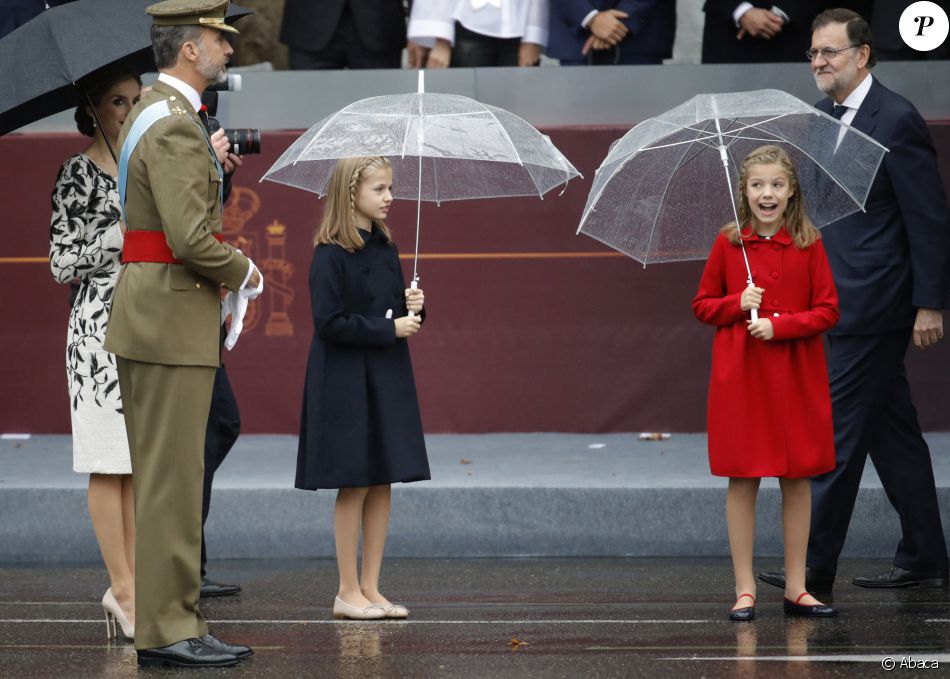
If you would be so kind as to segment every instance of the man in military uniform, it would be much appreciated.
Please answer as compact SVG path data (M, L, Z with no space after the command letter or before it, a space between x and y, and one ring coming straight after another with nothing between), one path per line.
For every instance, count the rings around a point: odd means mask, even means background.
M226 644L211 636L199 609L203 448L215 370L220 363L219 329L222 285L249 298L262 289L261 274L250 260L222 241L221 168L199 117L200 91L223 78L231 51L223 32L238 32L224 22L229 0L165 0L146 9L153 19L152 40L159 80L127 117L121 136L119 190L127 228L123 249L123 266L114 296L105 347L116 355L133 468L136 521L136 604L135 645L140 665L231 666L253 653L248 647Z

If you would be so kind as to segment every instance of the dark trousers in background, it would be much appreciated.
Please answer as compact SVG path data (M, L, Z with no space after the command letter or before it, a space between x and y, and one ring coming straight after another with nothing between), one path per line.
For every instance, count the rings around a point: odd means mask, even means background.
M213 479L215 473L235 443L240 433L240 413L223 363L215 372L210 409L207 425L204 450L204 477L202 511L201 570L202 577L206 576L207 553L204 532L204 526L209 513Z
M604 50L592 51L586 56L579 55L577 59L560 59L560 65L565 66L604 65L658 65L663 63L663 57L657 55L640 53L623 49L623 44Z
M451 67L476 67L517 66L521 38L499 38L476 33L455 22L455 43L452 50L451 61Z
M829 336L830 352L829 372L835 435L836 466L833 471L815 478L812 484L812 514L807 563L809 567L831 574L836 573L838 558L845 541L866 459L870 456L889 501L898 513L902 534L894 560L894 565L911 571L928 572L947 570L948 562L929 449L922 435L903 362L912 335L910 328L889 333L866 336Z
M289 51L289 65L291 70L320 70L349 68L354 69L380 69L401 67L402 49L391 52L375 53L370 52L363 46L355 27L348 5L344 10L336 33L328 45L321 50L309 51L291 47Z

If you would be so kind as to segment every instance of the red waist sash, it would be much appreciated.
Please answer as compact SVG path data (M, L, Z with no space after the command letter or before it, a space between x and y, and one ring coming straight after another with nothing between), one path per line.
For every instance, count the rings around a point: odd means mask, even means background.
M122 252L122 263L139 262L160 263L181 264L181 261L176 258L167 244L164 231L134 230L127 230L125 234ZM218 242L223 242L224 238L222 234L212 234Z

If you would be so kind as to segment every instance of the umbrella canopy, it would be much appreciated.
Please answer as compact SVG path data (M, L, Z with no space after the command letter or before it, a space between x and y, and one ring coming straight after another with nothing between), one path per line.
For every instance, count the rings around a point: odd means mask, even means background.
M78 104L75 82L84 76L110 63L124 59L139 72L154 70L150 38L151 17L144 10L156 0L77 0L70 3L49 8L0 40L0 135ZM227 17L228 23L253 12L231 3Z
M735 191L743 158L752 150L767 143L784 147L795 165L805 206L811 219L819 228L862 209L886 149L869 137L787 93L773 89L749 92L699 95L661 115L638 124L613 145L596 174L578 230L646 264L706 258L720 226L736 220Z
M537 195L541 197L551 189L581 175L546 136L515 114L459 95L424 92L424 72L420 70L418 93L375 97L357 101L313 125L285 151L261 179L298 187L324 196L336 162L341 158L387 156L393 167L394 197L417 199L417 215L413 286L417 278L421 202Z
M290 146L262 178L325 195L336 160L348 157L387 156L393 164L395 197L438 202L465 199L541 195L581 175L547 137L521 118L505 110L458 95L419 92L414 94L373 97L355 102L315 124Z

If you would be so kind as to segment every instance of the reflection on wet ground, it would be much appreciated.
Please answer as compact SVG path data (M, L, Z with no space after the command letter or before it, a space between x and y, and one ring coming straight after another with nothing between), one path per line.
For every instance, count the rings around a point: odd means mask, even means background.
M761 584L756 622L732 623L725 618L733 599L729 559L577 559L391 560L384 565L383 591L412 610L409 621L373 622L333 621L330 608L337 581L333 561L213 561L211 576L244 585L242 595L204 602L202 607L217 637L254 646L257 656L232 670L137 670L131 643L107 643L99 600L105 587L104 571L95 565L0 567L0 677L119 678L144 675L258 677L341 677L345 679L389 679L397 677L752 677L865 677L883 674L889 657L898 676L935 676L950 665L950 590L865 590L850 585L851 577L887 570L887 561L849 561L842 563L833 601L842 614L836 620L785 619L779 590ZM757 566L770 569L780 563L763 559Z

